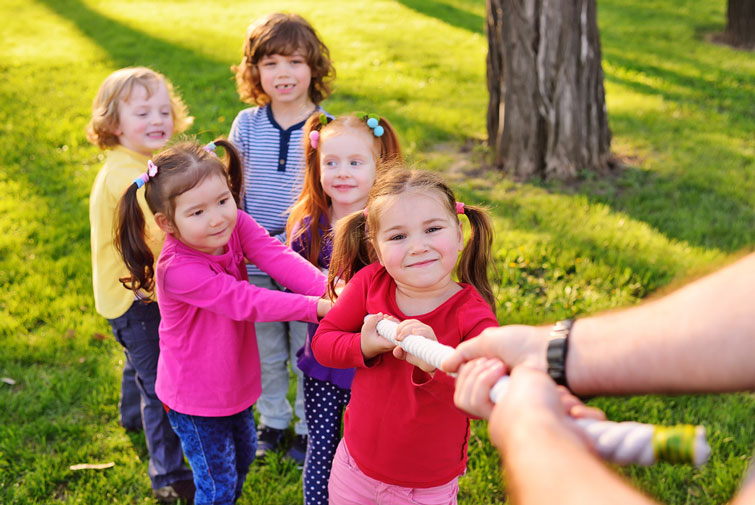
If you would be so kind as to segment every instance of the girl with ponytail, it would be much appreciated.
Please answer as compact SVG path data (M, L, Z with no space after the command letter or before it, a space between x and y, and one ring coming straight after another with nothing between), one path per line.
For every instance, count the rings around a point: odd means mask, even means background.
M453 405L454 380L376 334L376 322L385 317L400 320L395 336L400 340L413 333L454 347L488 327L497 326L494 310L494 298L486 275L491 256L492 226L483 209L457 202L451 189L434 173L393 168L378 179L369 194L366 208L344 218L337 224L329 276L329 290L334 293L337 277L347 282L332 311L321 322L311 344L316 359L325 366L356 369L344 424L344 437L336 453L329 481L330 504L381 503L390 496L394 503L456 503L459 476L465 472L470 418ZM468 217L472 232L465 246L459 214Z
M375 179L383 173L392 160L400 160L402 156L397 136L388 119L375 115L359 113L340 116L334 119L324 114L314 114L306 122L304 132L305 143L304 147L305 169L303 189L288 218L287 232L292 248L324 271L328 269L332 247L332 229L341 218L364 208ZM320 365L312 354L311 341L317 326L309 323L305 344L297 353L297 365L303 375L304 408L309 439L305 447L303 474L304 505L328 505L328 481L333 459L340 439L343 412L349 400L354 369L336 369Z
M154 286L161 306L160 345L155 391L168 412L168 416L194 472L195 503L232 503L238 499L257 446L252 406L261 393L259 356L254 323L260 321L317 320L329 310L331 303L319 297L325 292L326 278L319 270L274 238L238 207L242 179L240 157L230 142L220 139L204 147L192 142L178 143L149 160L146 172L137 178L121 199L116 244L130 273L121 281L136 293ZM135 194L143 185L145 198L158 226L166 233L165 244L155 267L152 253L145 243L144 218ZM254 264L293 292L263 290L248 283L246 260ZM227 153L223 162L213 153L217 145Z

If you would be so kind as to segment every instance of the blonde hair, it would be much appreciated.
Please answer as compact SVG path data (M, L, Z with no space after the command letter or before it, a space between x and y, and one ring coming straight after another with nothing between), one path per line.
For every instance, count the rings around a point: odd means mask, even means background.
M119 100L128 101L136 85L143 86L149 99L155 90L155 85L162 83L167 89L170 99L174 134L182 133L190 127L194 118L188 115L188 109L174 89L170 81L162 74L146 67L128 67L116 71L111 74L103 81L93 102L92 111L92 117L87 127L87 140L103 149L120 144L115 132L118 128L120 120L119 111Z
M455 196L451 190L441 177L431 172L421 171L410 171L399 167L383 172L384 176L377 180L369 194L366 212L358 211L339 220L336 231L330 266L328 292L334 300L337 296L335 291L336 283L340 280L347 282L362 268L377 260L377 254L374 246L376 233L379 229L380 217L386 205L390 205L391 198L410 191L438 194L447 211L458 221ZM471 234L463 249L456 270L458 281L474 286L495 312L495 298L487 276L487 270L491 262L491 255L493 231L492 223L483 208L465 204L463 212L470 221Z
M276 54L289 56L301 50L311 72L311 78L308 94L312 103L317 104L329 96L331 90L330 83L335 77L335 71L330 60L329 50L319 38L313 27L301 16L291 13L272 13L257 20L248 27L243 47L243 56L239 65L233 65L231 69L235 74L238 94L242 101L262 106L270 102L270 98L262 88L257 65L262 58Z
M305 172L302 190L297 200L291 208L286 227L289 246L307 232L308 228L300 227L294 233L294 228L308 216L311 240L305 252L307 259L317 266L322 244L321 237L329 232L321 221L322 216L327 214L331 201L320 184L321 172L319 153L319 148L313 148L310 139L310 132L318 132L321 146L325 133L329 137L346 130L362 132L372 139L372 150L376 171L375 175L376 179L394 162L402 162L403 158L397 134L388 120L382 117L378 118L379 126L383 127L384 133L379 137L374 136L373 131L367 124L365 118L356 114L340 116L332 120L321 120L321 114L315 113L307 120L302 135L304 146ZM321 233L315 231L319 226Z

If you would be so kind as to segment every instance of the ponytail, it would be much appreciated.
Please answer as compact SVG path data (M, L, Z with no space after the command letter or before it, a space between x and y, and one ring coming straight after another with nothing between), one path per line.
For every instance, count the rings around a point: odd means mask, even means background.
M129 275L119 278L120 282L127 288L132 290L138 297L143 295L140 291L153 291L154 283L154 256L145 239L145 218L137 197L138 185L132 182L119 202L115 240L115 245L129 271Z
M242 203L241 198L243 194L243 169L240 156L234 145L229 141L222 138L218 138L211 143L224 148L226 154L223 162L226 166L230 184L230 189L238 208L242 208Z
M397 134L389 121L383 117L379 117L379 124L383 129L383 133L378 139L380 146L380 160L387 162L403 163L403 156Z
M464 246L456 272L460 281L474 286L495 312L495 298L488 277L488 267L491 263L491 255L493 235L493 227L487 214L481 207L464 205L464 213L470 221L471 235L466 245Z
M348 282L360 270L376 260L376 255L367 235L367 219L363 211L357 211L339 220L336 227L333 249L329 270L328 293L331 299L335 300L337 296L336 291L336 284L341 281Z
M304 146L305 173L301 191L297 200L290 210L286 226L286 234L289 246L295 243L309 231L309 239L304 252L306 259L314 265L318 265L323 239L328 232L328 224L322 222L322 217L328 214L329 200L322 187L320 180L319 150L318 150L320 133L323 127L333 120L326 115L315 113L310 116L305 124L302 135ZM309 218L309 227L303 227L304 218ZM310 135L314 132L317 140L313 141Z

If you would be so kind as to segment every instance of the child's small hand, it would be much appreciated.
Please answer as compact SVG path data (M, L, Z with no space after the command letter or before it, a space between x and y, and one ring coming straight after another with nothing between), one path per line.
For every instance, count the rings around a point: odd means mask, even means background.
M376 326L379 321L387 317L381 313L374 315L370 315L366 317L361 330L361 350L366 361L382 353L392 350L395 346L392 342L382 337L377 333Z
M490 390L494 385L505 373L505 367L499 359L493 358L477 358L461 365L455 384L454 402L457 407L473 415L487 420L492 412L494 405L490 398Z
M317 314L318 318L323 318L329 311L333 307L333 302L326 296L317 300Z
M396 340L400 341L410 335L416 335L438 342L432 327L431 327L415 319L408 319L399 323L396 329ZM398 359L404 360L416 366L428 374L433 374L436 369L436 367L427 363L396 346L393 351L393 355Z

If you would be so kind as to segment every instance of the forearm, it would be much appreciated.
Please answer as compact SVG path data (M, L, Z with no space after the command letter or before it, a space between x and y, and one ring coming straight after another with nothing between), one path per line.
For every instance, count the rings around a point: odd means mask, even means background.
M554 421L533 416L522 416L528 418L516 423L503 437L505 444L501 454L507 479L507 488L513 503L520 505L537 505L547 503L556 503L563 505L603 504L607 503L647 505L655 503L632 488L618 476L611 472L593 455L585 450L583 444L575 434Z
M567 378L573 391L582 395L644 393L721 392L755 388L755 369L750 362L755 351L755 254L750 256L714 274L699 280L661 299L630 309L577 320L572 330L567 361Z

